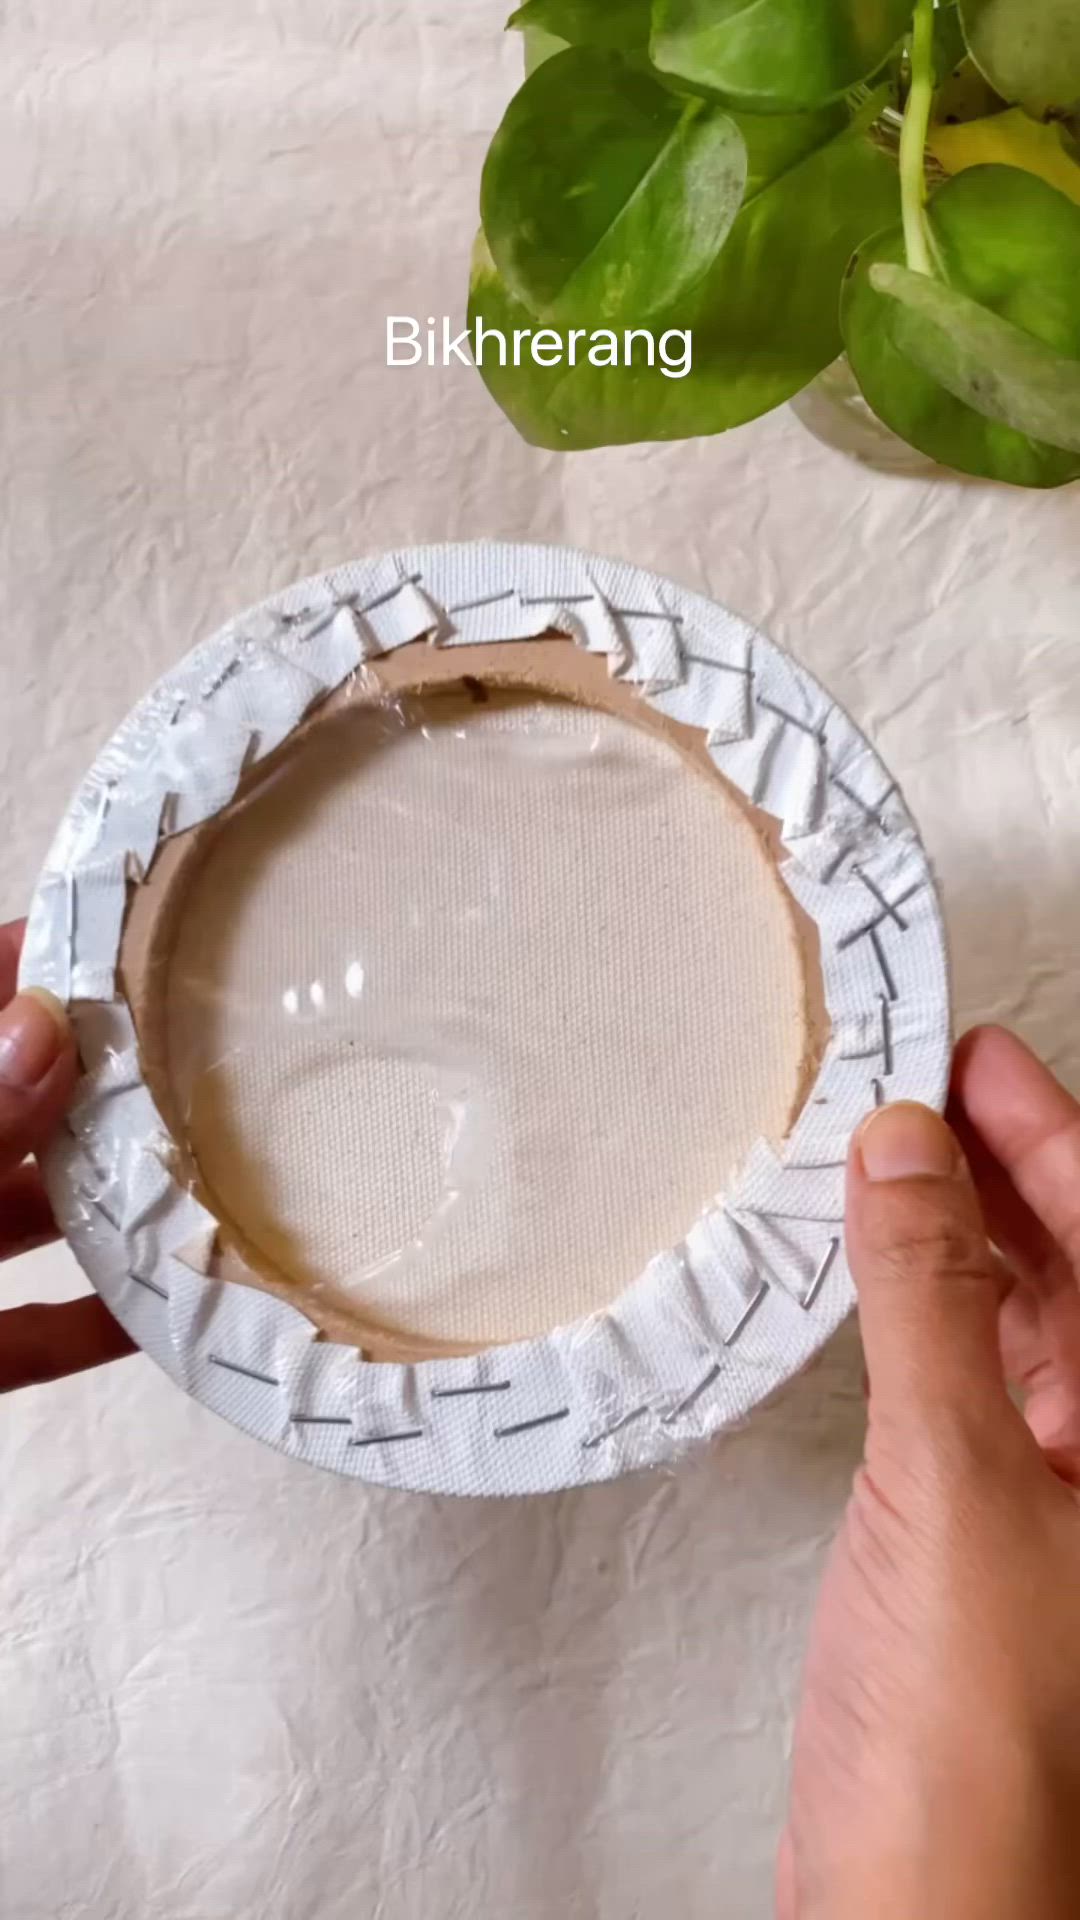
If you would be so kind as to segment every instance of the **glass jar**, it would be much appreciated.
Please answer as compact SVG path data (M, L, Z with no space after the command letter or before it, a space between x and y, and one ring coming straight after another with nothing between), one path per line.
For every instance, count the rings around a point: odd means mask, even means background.
M788 403L802 425L822 443L845 453L877 471L920 477L942 473L942 469L927 455L905 442L874 414L861 393L846 356L839 357Z

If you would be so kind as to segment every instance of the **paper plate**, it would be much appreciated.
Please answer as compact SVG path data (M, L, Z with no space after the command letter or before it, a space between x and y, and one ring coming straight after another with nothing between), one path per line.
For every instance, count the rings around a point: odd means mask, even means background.
M854 725L802 668L730 611L642 570L570 550L477 543L401 550L299 584L231 622L158 683L99 756L60 825L32 906L21 973L70 1004L85 1070L67 1128L48 1153L44 1173L57 1217L94 1286L136 1341L192 1396L286 1453L347 1475L423 1490L505 1494L558 1488L668 1461L738 1419L810 1360L851 1306L842 1241L843 1169L850 1132L876 1101L945 1098L950 1041L945 943L932 873L896 785Z

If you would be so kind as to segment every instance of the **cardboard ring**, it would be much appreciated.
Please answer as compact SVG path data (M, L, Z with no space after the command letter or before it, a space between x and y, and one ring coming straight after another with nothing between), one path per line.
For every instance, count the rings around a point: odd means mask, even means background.
M856 729L802 669L733 615L643 571L560 549L472 546L419 549L356 565L288 590L227 627L164 679L101 754L58 833L32 909L22 972L70 1002L87 1071L70 1127L47 1156L46 1177L57 1215L94 1284L136 1340L194 1395L281 1449L359 1477L437 1490L517 1493L601 1478L666 1459L737 1418L811 1357L851 1305L841 1240L843 1158L849 1131L876 1098L944 1099L949 1051L948 987L940 912L926 858L896 788ZM368 675L374 698L388 686L458 683L474 672L621 709L660 727L700 766L718 771L756 813L779 819L785 883L820 940L822 989L830 1028L807 1098L779 1154L760 1142L738 1188L709 1210L604 1312L539 1339L463 1355L365 1361L354 1345L319 1338L310 1321L274 1293L238 1285L214 1264L218 1222L176 1176L152 1034L154 951L169 918L154 909L180 883L204 827L301 725L325 724L337 689Z
M234 813L277 777L297 748L352 716L358 708L382 708L389 702L464 694L476 701L495 691L559 699L621 719L672 746L692 774L723 790L748 823L774 868L784 857L778 822L751 803L725 780L709 756L702 733L660 714L631 686L611 675L602 657L587 654L567 635L433 650L424 640L412 642L373 664L322 700L275 752L242 775L233 801L214 817L165 841L143 883L131 892L121 940L118 977L134 1021L143 1074L175 1149L173 1172L220 1223L206 1269L208 1277L267 1290L304 1313L323 1337L355 1346L375 1361L415 1362L483 1351L485 1342L442 1341L401 1328L325 1288L305 1287L269 1259L203 1172L185 1121L171 1066L165 999L176 929L187 912L193 886ZM816 927L774 874L803 983L803 1033L795 1093L784 1131L801 1109L820 1062L829 1033Z

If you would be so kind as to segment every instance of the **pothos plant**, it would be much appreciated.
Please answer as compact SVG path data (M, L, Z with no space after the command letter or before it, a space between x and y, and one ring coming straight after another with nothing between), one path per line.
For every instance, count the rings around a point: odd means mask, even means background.
M493 139L484 169L468 314L475 344L478 321L504 335L547 328L568 348L571 329L690 329L693 361L686 377L666 378L643 361L599 365L585 352L513 360L484 351L482 378L526 440L558 450L721 433L791 398L844 350L868 405L898 435L945 466L1022 485L1053 488L1080 476L1080 0L595 0L526 0L508 23L525 34L527 75Z

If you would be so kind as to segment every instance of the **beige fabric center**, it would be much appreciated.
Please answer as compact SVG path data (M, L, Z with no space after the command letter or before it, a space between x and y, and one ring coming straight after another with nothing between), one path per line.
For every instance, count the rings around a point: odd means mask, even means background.
M212 1201L278 1275L363 1310L374 1324L454 1343L531 1337L610 1302L656 1252L677 1242L706 1201L729 1186L755 1137L782 1135L796 1097L806 1037L803 968L782 881L746 815L722 785L691 771L673 746L611 715L531 694L492 693L482 704L444 695L377 712L356 708L300 741L271 781L235 810L211 844L187 897L167 981L169 1072Z

